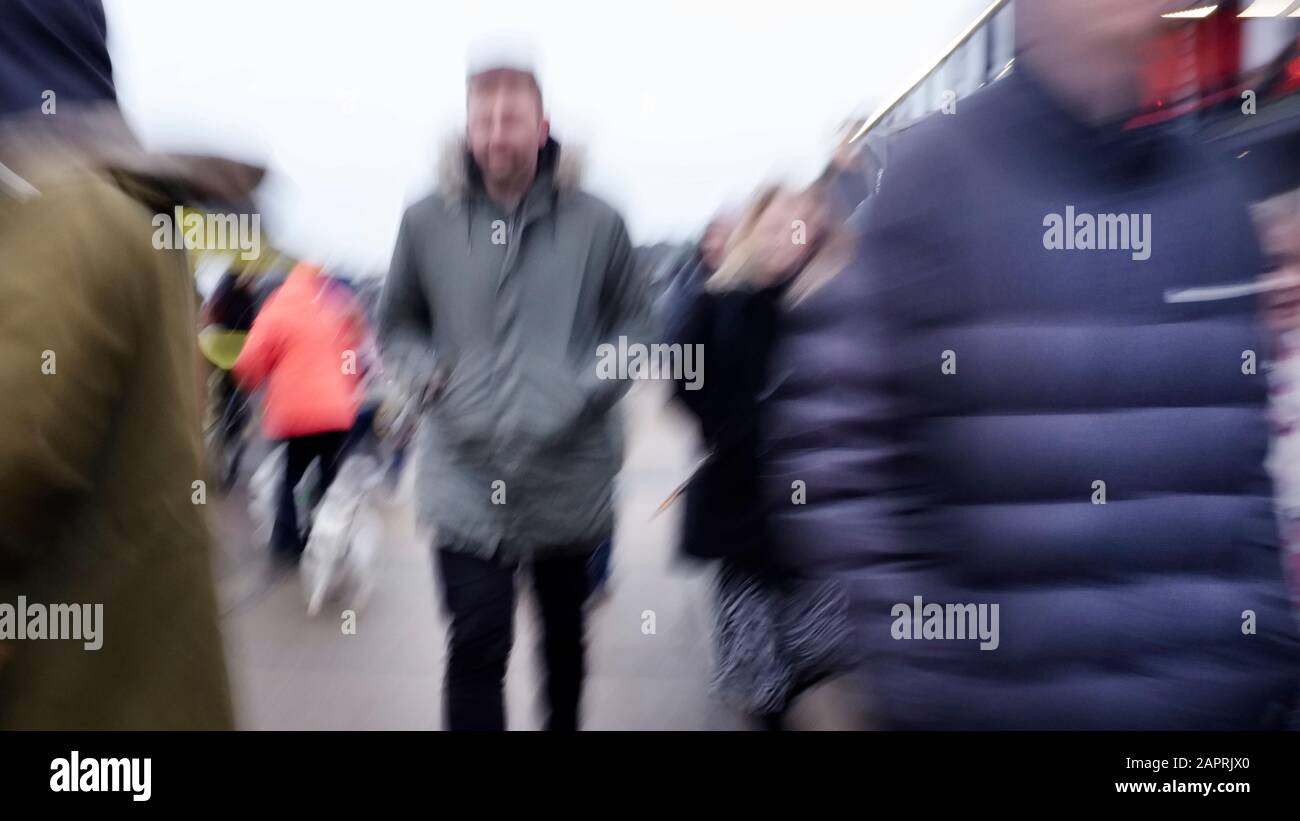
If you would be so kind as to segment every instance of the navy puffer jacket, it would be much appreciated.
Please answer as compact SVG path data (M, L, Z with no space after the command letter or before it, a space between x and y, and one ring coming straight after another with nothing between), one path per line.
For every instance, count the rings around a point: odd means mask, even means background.
M765 492L779 558L797 579L839 581L850 594L861 685L882 725L903 728L1260 728L1281 726L1297 689L1297 626L1284 592L1265 456L1268 443L1264 344L1253 298L1169 302L1171 292L1251 279L1262 270L1253 229L1235 181L1192 148L1166 134L1094 131L1069 117L1022 67L1014 75L964 102L956 115L933 117L900 139L866 224L859 259L851 269L785 318L771 366L778 383L763 420ZM1151 215L1147 261L1128 250L1048 250L1044 223L1069 206L1077 213ZM923 604L998 604L996 649L980 649L980 640L900 638L900 604L914 605L919 595ZM807 504L791 504L793 481L806 482Z

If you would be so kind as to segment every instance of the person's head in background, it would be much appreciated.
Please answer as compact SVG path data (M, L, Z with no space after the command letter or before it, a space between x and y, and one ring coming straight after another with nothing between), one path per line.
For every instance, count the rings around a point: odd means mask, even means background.
M1188 0L1071 0L1032 0L1016 3L1017 63L1025 65L1078 116L1089 121L1106 121L1135 109L1140 101L1142 70L1149 57L1151 44L1161 34L1189 21L1165 19L1161 15L1188 9Z
M739 221L739 216L732 212L724 210L715 215L706 226L699 244L700 255L706 266L711 270L716 270L721 265L724 258L730 241Z
M778 191L758 222L757 233L761 236L772 240L773 244L765 249L770 255L774 271L782 275L789 275L800 271L819 250L827 235L828 224L827 187L819 182L804 188L783 188Z
M826 210L821 200L822 190L818 185L807 189L796 189L780 185L768 185L760 189L751 200L731 236L725 256L712 282L715 290L736 287L766 288L784 282L798 273L818 250L826 233Z
M757 264L753 267L760 286L769 286L792 276L800 270L819 245L823 234L823 208L811 189L801 190L778 186L762 196L758 208L752 219L752 231L750 235Z
M1255 206L1255 215L1267 264L1265 275L1275 280L1279 287L1267 291L1263 301L1265 317L1270 328L1277 333L1284 333L1300 329L1300 191L1292 191Z
M481 54L471 55L467 79L467 138L469 149L489 196L502 205L512 207L521 199L536 175L540 150L548 141L550 126L546 117L541 89L525 47L515 45L504 54L491 52L492 46L480 47Z

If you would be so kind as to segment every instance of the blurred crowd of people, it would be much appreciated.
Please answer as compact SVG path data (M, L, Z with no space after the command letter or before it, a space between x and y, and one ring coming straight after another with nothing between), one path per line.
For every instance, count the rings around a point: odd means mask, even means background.
M793 706L817 702L820 726L847 729L1280 729L1296 725L1300 679L1295 592L1300 571L1300 203L1292 193L1251 209L1235 172L1171 127L1131 125L1144 50L1175 4L1157 0L1096 1L1083 25L1071 0L1019 4L1015 71L891 142L887 164L863 144L864 122L848 123L824 174L807 186L778 180L711 220L686 260L657 284L638 274L630 236L617 210L583 188L580 163L552 134L531 54L514 46L470 51L464 139L444 147L437 189L405 210L375 317L319 264L301 260L268 296L247 269L228 270L196 318L193 274L183 253L152 246L150 215L181 205L247 210L261 171L233 162L144 152L117 112L102 9L90 2L0 0L0 386L0 600L101 601L110 621L103 647L0 640L0 727L226 728L234 725L210 567L211 538L195 481L204 478L198 327L213 326L203 350L217 367L215 429L228 446L216 473L227 486L238 478L250 397L260 397L263 437L284 446L270 544L277 564L296 565L312 537L296 489L315 462L314 504L374 427L387 390L416 405L422 422L414 486L449 624L443 726L469 730L505 729L504 687L518 582L531 581L540 614L546 729L580 728L588 602L607 572L625 430L617 405L631 384L596 371L597 348L653 342L702 348L709 365L703 384L677 380L672 399L697 423L705 458L681 491L680 553L713 571L714 690L761 727L802 728ZM1122 247L1054 251L1043 228L1069 206L1071 213L1149 217L1149 258ZM914 603L950 608L994 607L992 643L903 625L898 612ZM41 114L42 88L59 88L59 115Z

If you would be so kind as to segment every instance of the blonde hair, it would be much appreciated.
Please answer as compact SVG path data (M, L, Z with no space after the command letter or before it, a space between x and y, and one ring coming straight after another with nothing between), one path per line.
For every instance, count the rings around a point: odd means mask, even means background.
M706 290L713 292L731 290L746 281L756 253L758 242L754 235L757 224L772 203L785 189L777 185L766 185L756 193L744 211L740 220L726 242L723 261L706 283Z
M727 243L723 262L705 284L705 289L713 293L746 287L755 278L753 269L760 243L755 231L763 215L778 197L785 194L811 196L830 215L830 210L825 200L825 188L816 184L802 191L794 191L783 185L768 184L758 190ZM788 307L796 306L829 281L849 264L855 244L853 234L841 223L831 218L825 227L825 233L812 254L794 276L783 300Z

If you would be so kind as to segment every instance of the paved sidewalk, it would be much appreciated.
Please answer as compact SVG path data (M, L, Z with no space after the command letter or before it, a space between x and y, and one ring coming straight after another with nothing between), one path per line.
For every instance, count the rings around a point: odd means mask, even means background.
M226 643L241 729L437 729L441 726L440 700L445 624L436 600L428 536L417 534L409 498L397 500L388 517L389 543L381 556L374 596L357 616L355 636L342 633L341 603L309 620L296 574L270 575L263 548L253 545L243 488L214 505L214 524L219 543L217 566ZM619 509L610 597L591 614L584 713L586 729L742 729L740 719L708 695L710 613L705 575L672 559L678 508L653 518L654 510L694 464L689 429L676 410L665 408L662 387L643 383L624 404L630 440L619 488ZM508 721L513 730L539 727L534 601L525 593L516 611L516 638L507 679ZM655 634L642 632L653 610Z

